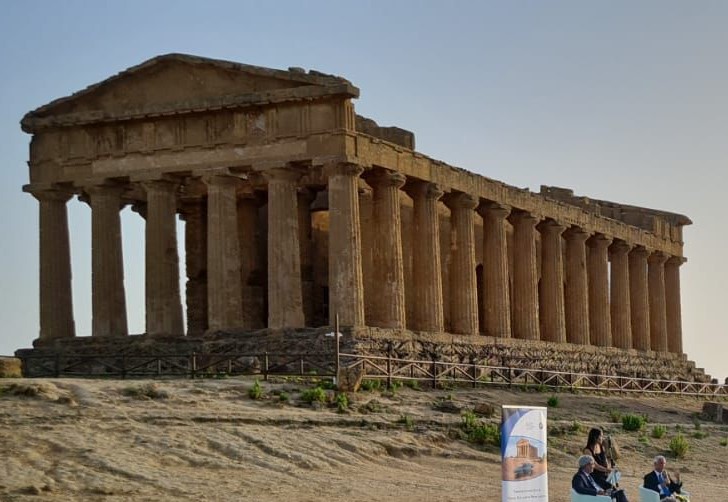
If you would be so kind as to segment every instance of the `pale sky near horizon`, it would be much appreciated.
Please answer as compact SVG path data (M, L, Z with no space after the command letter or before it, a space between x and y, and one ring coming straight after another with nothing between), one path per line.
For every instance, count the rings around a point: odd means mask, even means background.
M728 1L527 1L515 2L355 1L262 2L240 1L7 1L0 4L0 213L0 356L31 345L38 332L38 203L20 189L27 182L28 136L20 130L19 120L27 112L163 53L180 52L274 68L301 67L344 76L362 91L355 110L383 125L396 125L415 132L418 151L470 171L537 192L542 184L573 188L576 194L684 214L695 222L684 230L686 264L681 268L684 347L689 359L722 381L728 374L728 335L725 325L725 286L728 282L725 179L728 156ZM76 200L69 202L77 334L90 335L90 209ZM127 209L122 213L129 331L144 331L143 223Z

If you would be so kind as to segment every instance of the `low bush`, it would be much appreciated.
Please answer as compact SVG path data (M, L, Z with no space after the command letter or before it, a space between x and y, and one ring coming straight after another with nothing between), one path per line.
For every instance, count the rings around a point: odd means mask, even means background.
M406 414L401 414L398 423L403 424L407 430L412 430L414 426L414 420L410 415Z
M663 437L667 431L667 428L663 425L655 425L652 430L651 434L653 438L659 439Z
M474 412L468 410L462 415L461 429L465 436L465 438L468 442L481 445L489 445L500 446L501 437L499 425L494 424L484 423L478 419Z
M256 400L260 400L263 396L263 390L258 379L256 379L252 387L248 391L248 395L251 399Z
M646 423L645 417L640 415L627 414L622 417L622 426L625 431L639 431L643 429Z
M301 395L301 399L305 402L311 404L315 402L320 403L326 403L326 394L325 390L320 387L316 387L309 389L305 390Z
M557 396L553 395L549 397L547 401L547 406L550 407L558 407L559 403L559 400Z
M120 391L123 395L137 399L165 399L169 397L169 394L165 391L159 388L156 383L145 383L145 384L126 387Z
M618 423L622 422L622 413L616 410L611 410L609 411L610 421L613 423Z
M376 391L380 389L382 385L381 384L381 380L363 380L360 386L360 389L364 391Z
M678 434L669 442L669 448L673 455L677 458L683 458L687 453L690 448L690 446L688 442L682 434Z
M344 393L340 393L336 395L335 402L337 409L337 413L343 413L347 411L349 407L349 403L348 396Z
M728 438L722 438L720 441L720 445L723 446L728 446Z

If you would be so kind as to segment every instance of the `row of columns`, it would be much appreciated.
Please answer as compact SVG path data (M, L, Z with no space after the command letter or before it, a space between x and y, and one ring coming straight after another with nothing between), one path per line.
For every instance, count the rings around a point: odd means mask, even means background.
M372 275L381 288L372 300L368 325L442 333L444 324L438 203L441 199L451 210L450 329L456 333L597 345L681 353L679 269L682 260L603 236L490 201L483 201L464 193L445 194L437 185L377 168L363 176L372 189L375 228ZM194 207L187 212L187 246L199 246L205 234L206 250L187 262L187 277L193 277L206 267L206 286L190 285L186 295L205 300L206 312L188 313L188 324L205 325L211 330L253 327L245 317L241 293L255 260L255 244L241 237L255 227L256 202L237 196L240 180L232 176L216 175L202 177L207 187L207 202L186 201ZM303 327L305 323L301 273L310 257L301 241L307 230L302 222L299 182L303 172L287 166L263 171L268 187L268 328ZM357 326L365 324L358 184L363 169L356 164L338 163L327 166L329 205L329 311L345 325ZM176 227L178 181L162 179L142 183L147 195L146 216L146 329L149 334L182 334ZM119 336L127 334L120 218L122 188L103 185L87 189L92 211L93 336ZM66 205L70 195L52 190L32 192L40 202L41 290L41 339L74 336L70 281L70 257ZM406 319L404 274L399 193L403 188L413 200L412 283L413 319ZM476 210L483 218L483 326L479 326L474 220ZM509 277L507 225L513 225L513 277ZM542 242L540 281L536 249L538 232Z

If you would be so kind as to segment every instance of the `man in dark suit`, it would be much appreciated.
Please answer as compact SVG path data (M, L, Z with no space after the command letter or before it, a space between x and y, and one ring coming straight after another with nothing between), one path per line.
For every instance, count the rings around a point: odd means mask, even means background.
M572 487L577 493L594 496L599 495L608 495L617 502L629 502L623 489L605 491L594 480L591 475L594 469L595 462L593 457L589 455L582 455L578 461L579 469L572 479Z
M664 456L659 455L654 458L654 470L644 476L644 487L659 493L661 502L677 502L677 498L673 496L675 493L679 494L681 490L682 484L678 473L676 473L674 481L665 470L666 460Z

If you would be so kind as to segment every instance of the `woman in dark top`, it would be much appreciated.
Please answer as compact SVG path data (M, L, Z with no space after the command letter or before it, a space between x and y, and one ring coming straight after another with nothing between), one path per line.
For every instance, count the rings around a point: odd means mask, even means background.
M607 480L608 475L612 470L611 466L603 447L603 433L601 429L596 428L592 428L589 432L586 446L583 451L584 454L591 455L595 460L594 470L591 475L594 480L604 489L612 488L612 486Z

